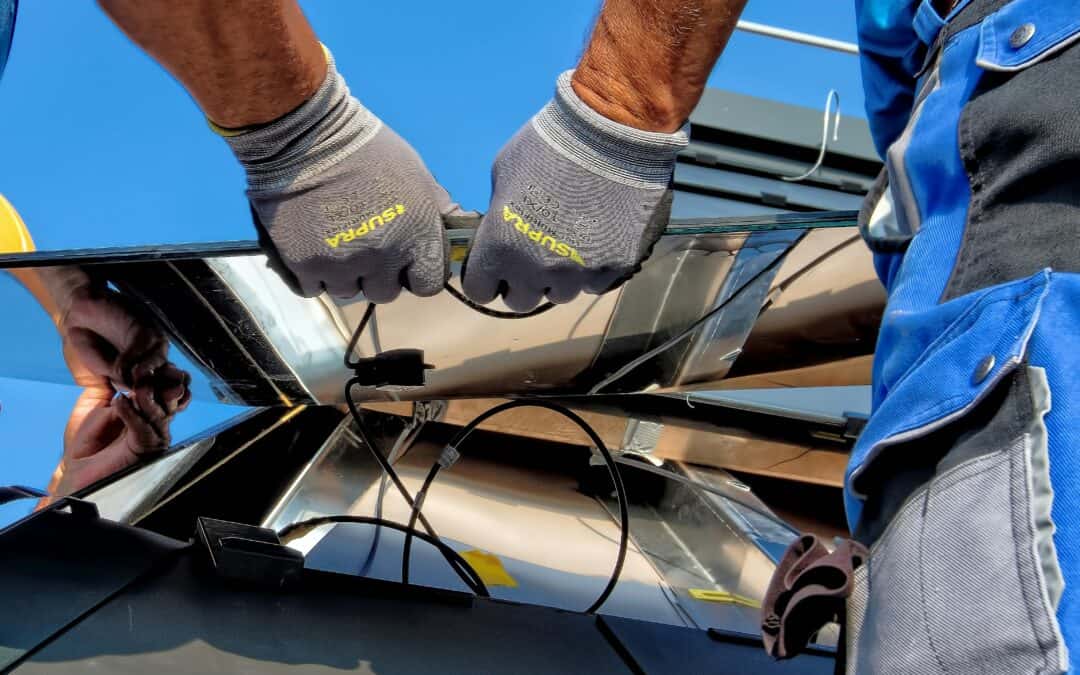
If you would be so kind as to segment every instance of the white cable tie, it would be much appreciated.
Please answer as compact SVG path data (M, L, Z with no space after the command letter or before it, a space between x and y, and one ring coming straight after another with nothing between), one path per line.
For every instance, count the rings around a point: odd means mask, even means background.
M460 453L454 445L447 444L442 450L437 461L440 466L444 469L448 469L456 463L461 457Z

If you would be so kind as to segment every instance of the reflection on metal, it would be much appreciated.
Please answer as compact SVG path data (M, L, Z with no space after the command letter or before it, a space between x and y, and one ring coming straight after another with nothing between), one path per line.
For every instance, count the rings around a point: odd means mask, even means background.
M356 389L357 400L417 400L455 397L582 394L604 381L603 393L670 392L716 387L732 368L741 375L769 373L791 364L814 365L872 353L882 297L860 290L875 282L869 255L833 251L838 241L854 238L854 213L786 214L768 217L673 221L641 271L618 290L602 296L585 296L530 319L508 320L482 316L446 293L428 299L407 295L377 309L359 343L356 356L365 357L400 348L422 349L431 369L425 386L411 389ZM205 375L220 401L255 405L334 404L343 402L343 386L350 374L341 361L348 339L368 305L362 298L346 302L301 298L291 293L251 248L232 243L225 248L236 255L217 257L223 245L213 245L203 260L188 246L172 260L168 255L114 251L104 256L85 251L74 259L96 262L90 269L143 302ZM73 258L64 252L0 257L0 265L60 264ZM612 381L605 378L690 327L695 330L685 339ZM450 230L455 259L460 261L470 240L471 229ZM785 318L794 313L815 323L810 336L802 323ZM799 350L778 360L758 356L790 348ZM475 224L475 217L456 222L456 226ZM767 343L758 349L755 332Z
M717 590L760 603L776 563L768 551L788 546L793 534L739 507L732 501L675 481L667 481L662 499L654 504L634 504L630 512L634 542L646 555L647 559L664 581L676 604L694 626L722 628L752 634L760 623L760 609L738 603L704 601L695 597L690 591ZM736 480L720 469L703 469L694 472L693 479L723 489L731 489ZM739 490L738 499L757 502L751 493ZM670 462L668 467L686 475L687 469ZM754 505L767 511L766 507L759 502ZM614 501L606 504L613 511Z
M412 416L394 442L387 455L388 461L393 464L410 449L428 422L438 421L444 417L447 409L446 401L437 400L433 401L417 401L413 402ZM385 478L380 489L385 490Z
M425 502L425 512L440 535L459 551L477 549L496 556L518 586L492 586L494 597L577 610L594 597L615 556L618 530L607 505L581 495L570 458L563 452L529 453L524 438L500 435L484 437L483 444L442 477ZM722 591L760 602L774 565L772 552L784 548L793 535L790 531L718 494L710 494L676 481L665 481L662 499L654 505L635 505L631 515L632 548L620 583L604 610L605 614L702 628L713 627L755 634L759 620L756 608L693 598L691 590ZM391 489L379 505L379 470L346 419L286 490L261 524L275 529L300 519L339 513L369 515L379 508L391 520L404 520L409 512L398 494ZM308 554L308 567L396 580L400 573L400 540L394 533L359 527L339 527L313 532L293 544ZM396 466L404 482L415 490L442 445L435 437L425 434ZM417 549L413 569L417 584L460 589L460 583L436 553ZM708 469L691 470L669 462L669 467L768 512L749 490L723 471ZM367 413L364 426L385 416Z
M206 438L171 450L163 457L100 488L87 497L87 501L96 504L102 517L121 523L135 523L149 511L214 445L214 438Z
M624 453L632 453L645 456L651 455L656 448L663 430L663 424L629 417L623 440L619 449Z

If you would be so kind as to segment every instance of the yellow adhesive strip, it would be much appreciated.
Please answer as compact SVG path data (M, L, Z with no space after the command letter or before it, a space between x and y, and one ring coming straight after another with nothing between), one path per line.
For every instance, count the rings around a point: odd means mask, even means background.
M487 586L496 586L517 587L518 583L506 570L497 556L483 551L475 550L460 553L462 557L470 564Z
M696 600L738 605L753 608L760 608L761 604L750 598L720 590L698 589L688 589L689 595Z
M465 259L468 252L468 247L464 245L456 245L451 247L450 258L451 262L463 262Z

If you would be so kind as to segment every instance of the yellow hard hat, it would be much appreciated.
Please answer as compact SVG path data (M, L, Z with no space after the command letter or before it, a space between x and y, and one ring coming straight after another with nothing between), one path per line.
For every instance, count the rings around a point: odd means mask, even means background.
M22 253L34 251L35 247L31 236L22 219L14 207L4 196L0 193L0 253Z

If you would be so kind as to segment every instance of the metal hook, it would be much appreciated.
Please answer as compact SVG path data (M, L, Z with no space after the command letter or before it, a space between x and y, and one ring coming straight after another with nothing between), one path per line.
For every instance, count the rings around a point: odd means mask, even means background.
M830 89L827 95L823 121L822 137L819 155L813 166L806 172L797 176L781 176L782 181L795 182L804 180L815 174L822 166L828 149L829 137L830 115L832 111L832 103L835 98L836 104L835 116L833 126L833 142L837 142L840 120L840 95L835 89Z

